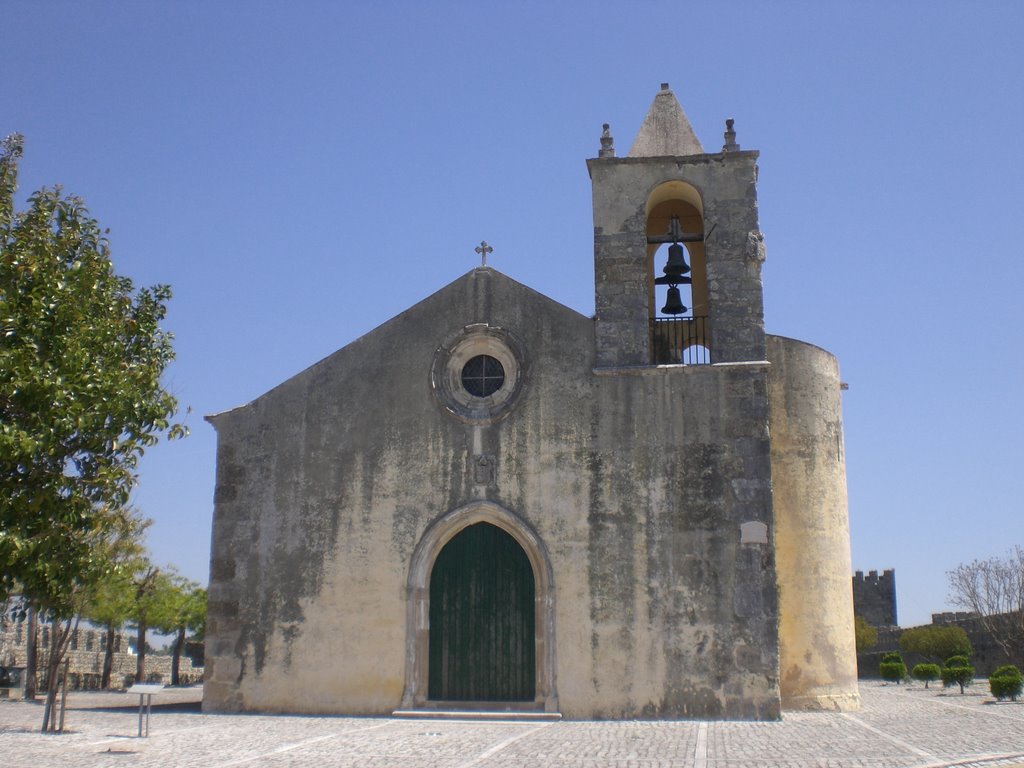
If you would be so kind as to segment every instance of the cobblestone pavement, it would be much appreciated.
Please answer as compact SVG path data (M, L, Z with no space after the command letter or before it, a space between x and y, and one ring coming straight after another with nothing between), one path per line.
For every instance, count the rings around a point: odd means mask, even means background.
M65 727L71 732L56 737L38 734L43 709L36 703L0 701L0 765L13 768L51 766L139 766L225 768L232 766L282 768L286 766L323 768L395 766L406 768L544 768L562 766L636 768L691 766L698 768L938 768L942 766L1024 766L1024 703L995 703L979 685L965 695L918 687L898 687L869 682L861 685L863 708L855 714L788 713L781 722L482 722L372 718L201 714L196 706L201 689L174 690L155 698L149 738L137 738L137 698L119 693L71 694Z

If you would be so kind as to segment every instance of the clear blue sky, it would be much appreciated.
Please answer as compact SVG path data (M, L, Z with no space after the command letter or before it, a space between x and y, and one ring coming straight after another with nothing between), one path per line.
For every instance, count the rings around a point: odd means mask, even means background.
M764 287L768 331L817 343L838 355L849 389L844 398L854 568L896 568L901 624L921 623L946 605L946 571L962 561L997 554L1024 541L1021 497L1024 373L1020 296L1024 286L1024 85L1024 3L1018 2L447 2L7 2L0 14L0 132L26 135L20 192L56 183L82 196L111 235L117 269L142 284L171 283L175 294L168 319L179 355L166 380L190 413L191 438L152 449L142 463L135 504L154 521L149 542L155 558L206 582L216 438L201 416L243 404L378 325L472 268L481 238L493 244L492 266L582 313L593 313L592 221L585 158L596 156L602 122L610 122L621 153L627 150L661 81L670 82L707 149L721 147L724 118L733 117L743 149L760 149L760 216L768 250Z

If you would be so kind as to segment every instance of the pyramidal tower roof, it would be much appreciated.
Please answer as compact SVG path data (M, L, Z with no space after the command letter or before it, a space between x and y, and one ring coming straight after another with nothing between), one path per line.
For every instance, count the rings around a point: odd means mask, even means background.
M628 155L630 157L682 156L703 154L704 150L679 102L667 83L662 83L660 92L656 95Z

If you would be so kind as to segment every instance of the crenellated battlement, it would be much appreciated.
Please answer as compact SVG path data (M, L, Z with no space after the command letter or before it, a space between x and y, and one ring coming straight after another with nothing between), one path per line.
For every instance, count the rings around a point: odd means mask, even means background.
M862 571L856 571L852 578L854 609L855 615L863 617L872 626L878 627L897 626L897 615L895 580L895 569L886 569L881 574L876 570L871 570L866 574Z

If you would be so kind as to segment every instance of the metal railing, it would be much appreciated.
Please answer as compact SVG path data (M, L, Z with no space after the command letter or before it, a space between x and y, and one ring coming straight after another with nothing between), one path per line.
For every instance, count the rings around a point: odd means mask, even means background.
M708 342L708 319L705 315L695 317L662 317L651 319L651 338L652 360L653 364L671 364L704 365L712 363Z

